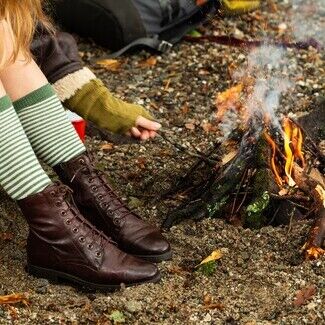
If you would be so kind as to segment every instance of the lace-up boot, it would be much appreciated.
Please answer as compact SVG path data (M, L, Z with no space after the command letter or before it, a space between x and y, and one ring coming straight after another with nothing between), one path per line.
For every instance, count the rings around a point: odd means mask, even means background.
M87 288L103 290L113 290L119 288L122 283L128 286L148 282L157 282L160 277L159 272L154 264L140 260L119 250L111 239L102 234L83 217L75 205L71 194L71 190L64 185L58 183L48 186L44 191L19 201L18 203L30 227L27 248L28 269L31 274L41 277L57 280L61 279L71 281Z
M161 234L158 228L148 224L126 206L114 191L109 183L105 174L93 167L94 165L88 155L83 154L67 162L56 166L55 170L63 182L74 190L74 198L78 207L85 217L99 229L100 229L108 236L112 237L117 243L120 249L130 254L152 262L158 262L170 259L171 255L170 245Z

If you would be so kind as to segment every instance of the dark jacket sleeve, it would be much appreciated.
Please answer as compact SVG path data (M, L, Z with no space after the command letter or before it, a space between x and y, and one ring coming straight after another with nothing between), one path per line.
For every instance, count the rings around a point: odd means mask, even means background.
M75 72L83 68L81 60L79 56L78 49L76 42L72 35L64 32L58 32L54 35L48 33L48 32L39 29L36 33L31 46L31 50L38 65L46 76L50 83L54 83L71 73Z

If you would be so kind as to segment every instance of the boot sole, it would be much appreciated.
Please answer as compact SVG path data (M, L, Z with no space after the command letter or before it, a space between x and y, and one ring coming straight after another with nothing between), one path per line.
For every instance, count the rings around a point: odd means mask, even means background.
M171 250L167 252L160 255L137 255L131 254L134 256L141 259L154 263L159 263L165 261L171 260L172 258L172 252Z
M118 285L106 285L93 283L85 281L79 278L63 272L43 268L31 265L28 265L27 268L28 273L36 277L41 278L45 278L49 280L54 282L59 283L63 281L67 281L80 286L85 289L105 291L115 291L121 289L122 284ZM125 284L122 286L129 287L149 283L156 283L160 281L161 277L160 272L156 276L148 280L140 282Z

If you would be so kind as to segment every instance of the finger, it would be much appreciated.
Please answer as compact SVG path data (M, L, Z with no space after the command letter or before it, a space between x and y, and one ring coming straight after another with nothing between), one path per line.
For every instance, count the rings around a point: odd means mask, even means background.
M157 133L156 131L149 131L150 138L152 138L152 139L156 137Z
M162 126L161 124L154 121L152 121L148 119L141 116L137 118L136 125L137 126L144 128L148 130L158 131Z
M144 140L148 140L150 136L149 131L145 130L143 131L142 131L141 135L141 139Z
M132 135L137 138L140 138L141 136L141 132L137 129L139 128L133 127L132 126L131 131Z

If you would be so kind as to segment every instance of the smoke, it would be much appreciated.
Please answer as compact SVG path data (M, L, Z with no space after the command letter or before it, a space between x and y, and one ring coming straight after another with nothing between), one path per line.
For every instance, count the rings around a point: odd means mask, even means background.
M245 119L250 121L256 132L262 132L263 128L262 125L266 118L273 128L281 130L281 101L284 95L289 95L289 91L294 90L294 83L290 81L290 76L293 72L288 69L293 64L289 60L287 50L270 45L273 41L266 39L264 45L258 48L253 49L248 55L245 65L238 71L234 75L234 82L246 84L242 100L245 110ZM292 0L291 5L291 15L288 15L290 21L287 22L290 27L293 41L305 41L311 38L317 40L320 44L325 45L325 0ZM226 140L240 124L241 116L242 112L230 107L219 126L219 128L224 137L220 140ZM253 81L248 87L247 80Z

